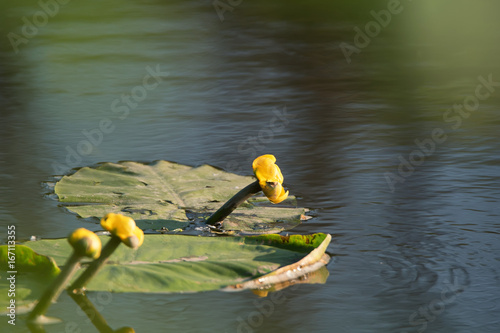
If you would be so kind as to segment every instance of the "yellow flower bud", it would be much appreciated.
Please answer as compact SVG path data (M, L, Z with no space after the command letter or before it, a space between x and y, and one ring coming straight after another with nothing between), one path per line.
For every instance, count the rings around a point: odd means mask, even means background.
M72 232L68 237L68 241L78 255L83 256L89 257L95 259L99 258L101 251L101 242L96 234L84 228L79 228Z
M135 221L131 218L120 214L110 213L101 219L101 226L105 229L111 232L112 235L119 237L122 242L129 247L136 248L143 244L144 236L143 231L137 227Z
M288 197L289 191L285 191L282 185L284 179L280 169L275 163L276 159L273 155L267 154L258 157L254 160L252 165L254 173L258 180L261 188L264 193L272 203L276 204L281 202Z
M129 237L125 240L123 240L124 244L130 247L135 249L141 246L144 240L144 234L142 230L140 228L136 227L134 231L132 236Z

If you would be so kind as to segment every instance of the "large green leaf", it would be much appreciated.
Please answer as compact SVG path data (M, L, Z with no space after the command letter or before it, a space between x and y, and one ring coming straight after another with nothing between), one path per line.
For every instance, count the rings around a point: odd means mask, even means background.
M79 169L76 173L64 177L56 183L54 190L60 201L71 211L84 218L94 217L100 218L110 212L119 213L132 217L140 228L157 230L162 229L173 230L179 228L186 228L191 222L193 226L202 222L225 202L241 189L255 180L251 177L242 176L225 172L212 166L204 165L196 168L165 161L157 161L151 164L144 164L135 162L105 163L95 168L86 167ZM261 198L252 198L236 209L224 222L223 229L241 231L245 233L274 233L289 229L297 225L304 218L305 208L296 208L296 199L292 196L284 202L276 206Z
M87 286L87 290L119 292L142 292L159 293L192 292L215 290L230 286L238 286L232 289L254 289L256 285L248 282L265 276L267 282L266 287L271 288L274 282L284 283L287 269L296 270L296 263L302 263L302 273L288 277L294 279L318 269L326 264L329 258L324 252L332 236L323 234L314 234L306 236L296 235L288 237L281 237L277 235L269 235L242 237L208 237L177 235L146 235L143 245L136 251L122 245L113 253L105 265ZM28 242L24 244L38 253L49 254L59 266L64 264L72 251L66 239L56 239ZM270 281L265 274L278 275L283 278ZM322 253L313 262L311 256L318 251ZM26 300L34 301L33 294L24 295ZM108 241L109 236L99 236L104 244ZM306 265L303 260L309 260ZM81 270L86 269L85 264Z
M27 311L34 301L39 298L47 286L58 274L60 270L52 258L35 253L32 249L23 245L10 246L4 245L0 247L0 292L2 296L0 299L0 314L8 312L7 306L9 305L11 299L15 299L16 313L20 314Z

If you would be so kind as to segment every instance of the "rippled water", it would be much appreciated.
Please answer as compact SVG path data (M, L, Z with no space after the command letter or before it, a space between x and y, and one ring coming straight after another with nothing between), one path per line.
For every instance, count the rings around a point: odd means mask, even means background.
M104 161L165 159L191 165L211 164L242 174L251 174L251 162L258 153L276 154L290 192L299 197L299 205L310 208L313 218L292 231L298 233L327 232L334 236L329 250L335 257L328 267L331 274L326 284L295 287L282 291L280 303L248 293L229 294L216 292L187 295L108 294L91 296L112 327L130 326L139 332L276 332L425 332L500 332L500 242L500 139L500 82L498 5L487 2L401 1L389 23L347 59L340 48L343 42L355 47L356 27L364 28L390 1L325 3L244 1L223 14L223 23L210 1L68 2L15 52L7 37L2 40L0 52L1 225L17 224L17 239L63 237L83 223L47 197L44 182L73 168ZM1 3L1 35L22 34L23 16L31 20L40 8L33 2ZM49 312L67 322L47 328L48 332L72 331L74 327L88 333L95 331L65 295ZM84 133L93 133L94 145ZM148 76L160 71L156 79Z

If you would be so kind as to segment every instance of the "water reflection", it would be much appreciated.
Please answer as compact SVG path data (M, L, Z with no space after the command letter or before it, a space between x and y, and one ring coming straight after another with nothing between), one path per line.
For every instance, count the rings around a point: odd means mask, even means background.
M135 333L134 329L130 327L122 327L115 330L109 326L106 320L98 310L96 307L85 294L81 294L68 292L73 301L77 304L80 309L89 320L99 333L110 333L114 332L119 333ZM28 323L27 326L32 333L40 333L51 332L51 326L45 326L40 324ZM64 324L66 332L80 331L78 322L65 322Z
M0 136L1 224L17 223L20 240L35 234L45 238L63 236L83 223L44 197L40 184L54 174L52 162L65 163L66 146L75 147L84 137L81 131L93 129L102 118L113 115L109 105L141 82L146 66L162 65L170 73L167 79L104 139L78 166L106 161L166 159L189 165L212 164L223 168L238 165L237 173L250 174L248 142L272 121L273 110L286 108L293 118L272 140L257 141L256 153L273 153L281 162L287 187L299 198L299 205L311 208L315 218L296 228L296 233L327 232L336 235L330 249L339 255L326 288L285 289L287 300L258 329L263 332L307 327L312 331L373 331L417 331L422 325L411 325L408 317L440 296L445 281L453 282L453 271L459 270L465 289L434 321L427 320L429 332L470 331L472 326L495 332L500 324L494 309L499 299L497 290L500 273L498 254L500 176L499 159L500 91L496 90L442 145L412 174L391 193L383 174L397 171L400 155L406 158L416 148L415 139L428 138L433 128L447 126L442 113L475 91L478 76L492 74L495 81L500 81L497 4L492 2L462 3L423 0L403 3L405 9L348 64L338 46L343 42L353 43L354 30L373 19L369 12L387 8L387 1L333 2L243 2L221 23L211 3L170 1L85 3L70 2L15 55L8 42L0 43ZM178 295L176 300L180 307L161 298L116 295L142 307L123 304L121 310L135 315L133 326L160 331L167 321L181 330L194 321L192 311L200 313L208 308L222 309L236 318L255 310L249 296L213 296L208 307L203 295ZM0 6L1 36L21 30L23 14L30 17L36 9L27 2L1 2ZM239 324L210 312L199 331L214 329L235 331ZM162 305L162 311L148 307L150 300Z
M111 293L105 292L90 293L94 302L90 300L86 293L73 292L67 289L67 293L71 298L79 307L79 312L88 318L87 324L90 323L101 333L119 332L136 332L133 328L126 326L115 330L110 326L100 310L104 309L103 305L109 305L113 297ZM268 284L258 289L251 289L252 293L262 298L270 297L274 309L274 304L280 304L284 301L282 291L287 288L291 287L295 289L300 285L309 284L325 284L329 274L327 267L323 266L321 268L307 273L292 279L287 280L277 283ZM26 325L32 333L52 332L54 327L63 325L66 331L80 331L82 327L83 317L79 321L63 320L58 318L42 317L46 325L26 322ZM243 290L241 286L226 287L225 291ZM122 322L126 317L122 315L118 318L114 319ZM167 297L173 297L170 293ZM273 309L266 309L272 311Z

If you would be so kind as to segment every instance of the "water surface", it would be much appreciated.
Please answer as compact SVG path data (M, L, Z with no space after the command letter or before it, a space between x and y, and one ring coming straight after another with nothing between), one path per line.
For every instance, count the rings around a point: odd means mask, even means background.
M76 167L123 160L150 161L164 159L195 166L207 163L241 174L251 174L251 162L258 154L271 153L277 157L289 191L299 197L299 205L310 208L314 217L291 232L296 233L327 232L334 236L329 251L334 255L327 284L295 287L282 291L283 302L277 304L249 293L228 294L219 292L181 295L90 294L111 327L131 326L138 332L182 331L187 332L421 332L497 332L500 328L499 198L500 194L500 86L498 5L492 2L404 1L385 27L371 37L368 45L346 57L340 46L344 42L355 48L356 27L362 29L389 5L385 1L325 3L243 1L220 19L210 1L107 1L64 4L16 53L6 37L0 45L0 132L1 224L5 240L7 225L16 224L18 239L64 237L77 226L96 230L100 227L77 219L48 197L45 182ZM2 2L0 35L22 34L23 16L31 20L40 8L33 2ZM73 331L96 332L65 295L48 311L66 322L46 329L52 332ZM153 71L160 72L156 80L145 78ZM478 88L482 98L473 104ZM94 145L85 133L93 133ZM495 82L486 87L483 80Z

